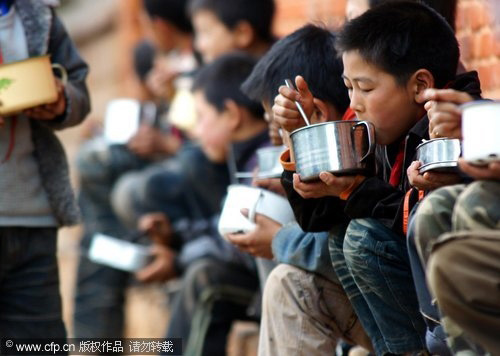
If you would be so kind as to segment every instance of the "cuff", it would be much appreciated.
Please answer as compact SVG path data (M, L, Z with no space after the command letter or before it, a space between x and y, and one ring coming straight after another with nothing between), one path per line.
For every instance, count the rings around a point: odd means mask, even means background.
M339 197L340 199L346 201L355 189L364 181L365 177L365 176L360 175L356 175L353 182L352 182L350 186L341 193Z
M284 170L289 171L295 171L296 169L296 167L295 162L291 161L290 150L289 148L283 152L280 157L280 162Z

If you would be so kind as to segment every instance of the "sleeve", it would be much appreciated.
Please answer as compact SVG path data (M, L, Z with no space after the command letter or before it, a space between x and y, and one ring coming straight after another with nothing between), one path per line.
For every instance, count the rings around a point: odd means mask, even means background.
M218 216L214 216L213 218L204 220L192 221L187 220L179 224L176 228L178 254L176 258L175 264L177 272L182 272L194 261L203 258L212 258L229 263L240 265L252 270L255 268L255 261L253 257L248 254L242 252L221 237L217 230L217 226Z
M291 265L305 270L311 272L319 274L330 280L338 280L333 269L328 247L328 232L316 232L318 233L305 232L296 224L291 224L280 229L273 239L272 246L273 253L277 262Z
M68 76L68 81L65 87L65 93L67 104L65 113L60 117L46 123L50 127L57 130L77 125L86 117L90 110L90 100L88 90L86 84L86 78L89 70L87 65L80 56L75 46L58 17L53 13L53 21L50 34L49 45L49 51L52 63L59 63L66 69Z
M328 231L335 225L339 223L343 223L347 221L347 217L344 212L345 203L338 198L334 197L327 197L315 199L304 199L293 189L293 172L285 170L282 175L281 182L287 194L288 199L293 210L296 219L302 229L308 232L317 232Z

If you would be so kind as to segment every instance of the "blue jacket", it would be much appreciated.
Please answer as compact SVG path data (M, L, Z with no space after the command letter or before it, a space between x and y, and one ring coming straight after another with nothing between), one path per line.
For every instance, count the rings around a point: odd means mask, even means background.
M340 283L332 266L328 245L329 232L304 232L297 223L293 223L284 227L277 233L272 242L272 248L275 260L280 263L288 264L310 272L316 273L335 283ZM338 226L339 230L342 227Z

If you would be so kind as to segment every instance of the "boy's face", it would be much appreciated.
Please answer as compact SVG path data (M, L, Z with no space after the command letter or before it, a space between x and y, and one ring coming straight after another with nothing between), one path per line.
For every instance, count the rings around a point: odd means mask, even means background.
M343 54L344 75L343 75L345 84L349 90L350 106L355 112L359 119L371 122L375 127L377 142L382 145L389 145L407 133L410 128L419 120L422 114L422 108L415 100L415 94L410 84L401 86L397 83L395 77L363 59L357 51L348 51Z
M199 10L192 16L192 20L195 33L195 47L200 53L205 63L208 63L222 55L237 49L236 35L221 22L212 11L206 10Z
M166 52L170 51L174 49L175 45L173 37L173 32L172 30L173 26L164 20L158 17L154 17L152 18L145 14L143 18L146 23L152 34L155 46L162 51Z
M227 149L231 142L232 134L230 126L227 119L227 111L220 113L215 106L214 106L207 101L204 93L200 90L194 92L194 101L198 120L194 132L195 136L199 141L203 151L211 161L219 163L225 162L227 155Z

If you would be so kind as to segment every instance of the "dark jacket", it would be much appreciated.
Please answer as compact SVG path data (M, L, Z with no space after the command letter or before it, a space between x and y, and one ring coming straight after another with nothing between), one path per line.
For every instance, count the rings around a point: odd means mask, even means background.
M203 258L212 258L229 263L244 266L251 270L254 269L254 258L246 253L242 252L235 246L224 239L219 235L217 227L219 218L219 213L217 215L207 219L188 219L179 221L174 228L175 232L174 237L174 245L180 251L176 257L175 262L176 269L178 273L182 273L193 261ZM230 160L234 160L235 166L230 173L231 175L235 171L252 171L257 163L256 152L259 148L265 147L270 145L268 131L266 130L243 142L235 143L232 146L232 152ZM210 187L205 187L205 189L210 189Z
M68 82L64 89L67 102L66 112L60 117L52 121L31 120L30 123L36 158L41 178L42 185L47 194L52 211L57 221L60 226L76 224L79 219L79 213L70 183L68 165L63 147L54 133L54 131L80 124L90 110L90 102L85 80L88 73L88 68L86 64L80 57L75 47L61 22L57 17L52 9L39 0L24 0L13 3L21 19L27 40L29 57L51 54L51 61L62 65L68 72Z
M411 188L406 172L408 167L416 158L416 147L425 139L429 139L428 128L428 119L425 115L408 133L405 138L405 147L402 174L398 187L394 187L388 183L394 154L387 154L392 151L397 154L397 147L385 146L378 146L376 150L376 176L366 178L351 194L345 203L336 197L328 197L317 199L303 199L293 189L292 172L284 171L282 181L294 210L297 220L303 229L307 231L326 231L332 228L336 223L341 222L345 219L368 218L374 218L379 220L385 225L397 233L403 234L403 209L404 195ZM455 81L450 85L451 88L467 92L475 98L480 98L481 91L477 72L468 72L457 76Z

